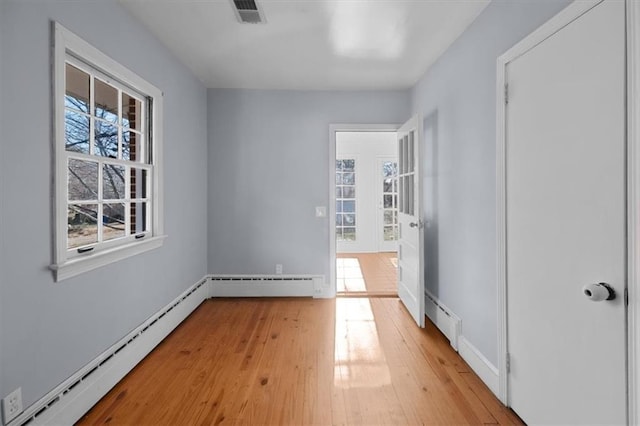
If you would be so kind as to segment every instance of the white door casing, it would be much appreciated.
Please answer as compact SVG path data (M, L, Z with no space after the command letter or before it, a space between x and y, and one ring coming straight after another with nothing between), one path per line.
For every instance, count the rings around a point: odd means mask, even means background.
M627 420L626 375L626 312L624 298L626 285L625 28L624 1L575 3L499 59L499 85L506 82L505 105L498 105L504 128L499 125L498 176L503 192L499 254L499 280L503 280L503 327L507 340L502 342L502 398L529 424L624 424ZM596 302L588 300L583 291L583 285L607 282L618 293L615 300ZM508 359L511 371L504 378Z
M418 325L423 328L425 323L424 264L424 248L422 207L421 174L421 138L422 131L420 119L421 115L417 114L409 120L397 132L398 144L398 219L399 227L398 250L398 295Z

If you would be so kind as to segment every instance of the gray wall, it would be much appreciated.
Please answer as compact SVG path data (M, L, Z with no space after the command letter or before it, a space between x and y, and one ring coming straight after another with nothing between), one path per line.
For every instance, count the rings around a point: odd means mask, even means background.
M568 0L532 0L502 1L496 0L491 3L468 29L427 72L411 91L413 111L424 114L424 130L427 154L425 180L426 218L431 225L425 230L426 248L426 287L462 319L462 334L493 363L497 364L496 214L495 132L496 122L496 58L567 5Z
M226 90L208 90L209 134L209 272L217 274L273 274L276 262L283 264L285 274L329 274L329 232L333 231L334 220L329 218L314 218L315 206L329 206L329 124L334 123L403 123L409 116L409 91L348 92Z
M0 140L0 313L1 368L0 373L0 396L4 396L21 385L25 407L40 398L206 274L207 244L206 190L207 182L206 89L161 45L114 1L108 0L86 2L57 0L25 1L1 0L0 5L0 127L3 131ZM57 21L164 91L164 130L165 230L168 237L161 248L55 284L48 269L51 259L50 187L51 167L50 53L50 22Z

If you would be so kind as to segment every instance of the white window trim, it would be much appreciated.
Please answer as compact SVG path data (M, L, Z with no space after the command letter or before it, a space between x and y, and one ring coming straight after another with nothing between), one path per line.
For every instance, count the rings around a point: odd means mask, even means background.
M55 21L52 28L54 42L52 55L53 79L52 101L54 114L53 133L54 152L53 171L53 263L50 267L54 274L55 281L60 281L162 246L165 236L163 232L163 209L162 190L163 186L162 165L162 151L163 131L162 127L163 109L163 95L160 90L109 57ZM66 148L61 142L65 137L64 115L65 73L65 66L67 54L75 56L127 85L132 87L153 99L151 136L153 140L151 181L152 209L150 231L146 238L136 241L128 241L116 246L106 248L77 257L69 258L66 244L67 228Z

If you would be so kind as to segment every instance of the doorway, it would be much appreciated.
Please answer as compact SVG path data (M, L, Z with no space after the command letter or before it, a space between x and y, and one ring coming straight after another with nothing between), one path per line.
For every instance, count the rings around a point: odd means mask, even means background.
M331 171L332 207L331 240L332 278L335 283L334 287L338 296L382 296L397 297L397 241L398 229L397 206L397 156L396 125L384 126L344 126L340 129L331 129L332 140Z

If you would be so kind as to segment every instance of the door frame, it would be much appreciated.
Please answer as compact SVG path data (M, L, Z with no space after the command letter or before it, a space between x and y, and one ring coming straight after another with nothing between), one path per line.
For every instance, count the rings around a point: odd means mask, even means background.
M632 0L626 0L627 88L627 289L629 301L627 308L627 346L628 424L640 424L640 406L638 402L640 394L640 273L640 171L640 32L637 28L640 23L640 5ZM506 103L508 99L508 88L506 84L506 68L508 64L600 3L607 0L586 0L573 2L543 25L507 51L497 59L496 100L496 126L497 246L498 333L498 342L499 398L506 406L510 406L508 383L508 325L507 308L506 209Z
M401 124L329 124L329 163L328 167L329 173L329 197L328 201L329 209L328 219L329 229L329 289L330 293L326 297L335 297L337 292L336 283L336 261L337 255L335 229L335 218L336 212L335 201L336 195L335 188L336 182L335 178L336 156L336 132L396 132L400 128Z

